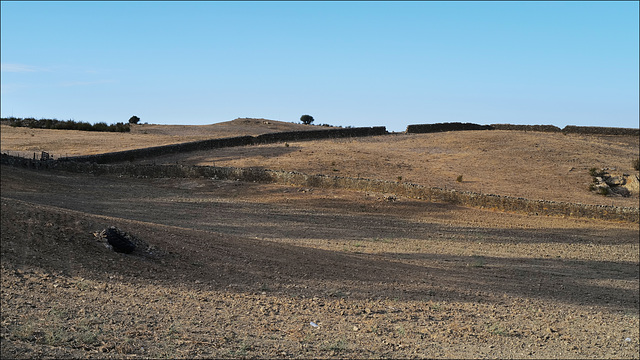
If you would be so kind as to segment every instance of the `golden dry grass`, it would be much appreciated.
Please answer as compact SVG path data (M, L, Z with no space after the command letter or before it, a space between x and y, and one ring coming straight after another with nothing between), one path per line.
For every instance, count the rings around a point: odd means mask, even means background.
M87 131L36 129L0 125L0 151L27 156L44 151L51 153L56 157L78 155L87 155L164 145L209 139L251 135L258 135L271 132L317 130L323 128L319 127L264 119L241 119L210 125L132 125L130 133L91 132Z
M307 141L227 148L163 156L149 161L157 162L240 167L253 167L309 173L410 182L426 186L528 198L591 204L637 207L640 198L636 190L631 197L606 197L587 191L592 179L589 173L589 168L610 168L613 175L637 174L632 165L640 150L640 140L633 136L605 136L513 131L463 131L426 134L400 134L362 138ZM34 152L47 151L57 156L94 154L207 139L297 130L314 130L318 127L260 119L237 119L229 122L199 126L171 125L135 125L131 133L105 133L1 127L1 151L30 157Z
M639 150L638 138L627 136L566 135L553 133L510 131L464 131L427 134L402 134L362 138L308 141L227 148L163 156L152 160L158 162L239 167L256 167L319 174L410 182L427 186L528 198L591 204L626 206L638 206L638 191L634 192L631 197L606 197L587 191L592 178L589 174L589 168L615 168L611 174L638 174L631 165ZM462 182L456 181L462 175Z

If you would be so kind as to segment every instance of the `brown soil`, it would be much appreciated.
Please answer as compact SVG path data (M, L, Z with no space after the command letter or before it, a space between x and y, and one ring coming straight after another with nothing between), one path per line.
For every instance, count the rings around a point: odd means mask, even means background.
M19 169L1 166L1 237L2 305L0 341L2 358L81 357L120 358L266 357L271 358L409 358L639 358L639 288L640 249L637 224L498 213L400 198L390 202L381 194L197 179L135 179ZM113 224L152 245L128 255L111 252L93 234ZM304 154L308 142L289 145ZM371 149L381 145L379 138L371 138ZM357 141L336 143L352 147ZM337 168L342 175L347 166Z

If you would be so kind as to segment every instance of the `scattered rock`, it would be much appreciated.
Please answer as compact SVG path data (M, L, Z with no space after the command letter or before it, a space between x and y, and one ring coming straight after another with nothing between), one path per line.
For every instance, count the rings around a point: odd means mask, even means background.
M389 195L387 196L383 196L384 200L388 201L389 202L393 202L397 201L397 197L393 195Z

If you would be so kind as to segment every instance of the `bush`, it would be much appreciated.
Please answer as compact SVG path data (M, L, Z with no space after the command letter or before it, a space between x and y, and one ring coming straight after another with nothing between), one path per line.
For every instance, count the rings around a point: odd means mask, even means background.
M589 174L593 177L600 177L605 174L605 171L601 170L596 169L598 168L593 167L591 169L590 167Z
M131 117L128 122L130 123L128 124L138 124L140 120L140 118L134 115L134 116Z
M312 116L308 115L302 115L300 119L300 120L303 124L310 125L314 120L314 118Z
M79 122L76 127L76 130L85 131L91 131L92 127L93 126L89 123L85 122Z
M125 124L121 122L119 122L114 125L110 125L115 128L114 129L113 131L118 132L126 132L130 131L130 126L129 124Z
M104 122L98 122L93 125L93 131L108 131L108 125Z

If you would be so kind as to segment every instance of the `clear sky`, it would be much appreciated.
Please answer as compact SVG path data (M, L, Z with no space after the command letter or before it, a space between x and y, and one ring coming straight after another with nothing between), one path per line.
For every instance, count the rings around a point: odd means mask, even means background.
M391 131L404 131L408 124L452 122L573 125L639 127L639 1L628 2L261 2L1 2L1 115L110 123L125 122L135 114L144 122L159 124L210 124L249 116L297 123L302 114L312 114L316 123L349 126L386 126Z

